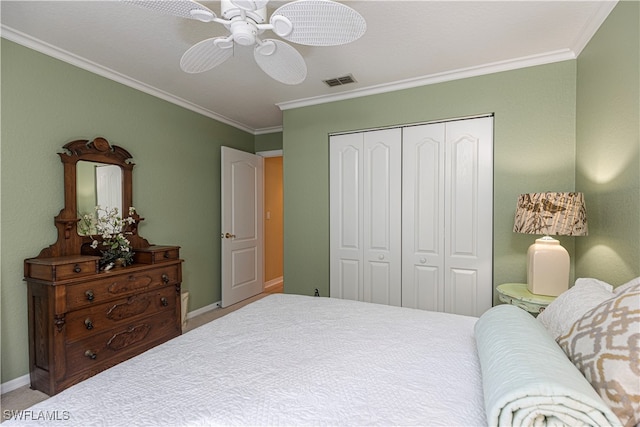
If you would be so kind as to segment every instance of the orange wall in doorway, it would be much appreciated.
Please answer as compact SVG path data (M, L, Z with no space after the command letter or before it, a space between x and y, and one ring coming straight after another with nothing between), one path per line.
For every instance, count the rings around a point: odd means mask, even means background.
M265 283L283 276L283 190L282 186L283 170L283 157L268 157L264 159L264 182L265 190L264 197L265 213L264 220L265 249L264 253Z

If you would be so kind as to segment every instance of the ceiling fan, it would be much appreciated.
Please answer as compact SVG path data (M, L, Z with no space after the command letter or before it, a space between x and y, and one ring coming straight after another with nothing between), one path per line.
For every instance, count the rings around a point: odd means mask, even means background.
M283 5L273 12L267 24L267 4L269 0L221 0L221 18L208 8L192 0L169 1L123 0L128 3L176 16L206 22L214 22L224 25L231 35L206 39L189 48L183 55L180 62L181 69L188 73L199 73L207 71L221 64L232 56L235 44L246 46L254 45L254 58L260 68L272 78L284 84L293 85L303 82L307 73L306 64L301 54L292 46L278 39L264 39L260 37L266 30L270 30L283 39L299 44L311 46L334 46L349 43L361 37L366 30L366 22L360 14L346 5L330 0L297 0Z

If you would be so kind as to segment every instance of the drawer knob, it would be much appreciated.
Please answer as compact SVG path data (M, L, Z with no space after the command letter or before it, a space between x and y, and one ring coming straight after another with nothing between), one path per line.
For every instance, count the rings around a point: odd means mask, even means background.
M169 251L165 251L164 254L164 258L168 258L166 259L170 258L170 253Z
M93 301L94 299L94 294L92 290L87 290L85 293L85 295L88 301Z
M164 307L168 306L168 301L166 297L162 297L161 299L161 303Z
M161 278L162 280L165 284L169 282L169 276L165 273L166 274L162 274Z
M93 360L95 360L97 358L97 354L94 352L90 350L86 350L84 354L87 357Z
M80 264L75 264L73 271L76 273L80 273L82 270L80 266L78 265Z
M84 323L87 330L91 330L95 327L94 326L90 318L86 318L88 319L85 319Z

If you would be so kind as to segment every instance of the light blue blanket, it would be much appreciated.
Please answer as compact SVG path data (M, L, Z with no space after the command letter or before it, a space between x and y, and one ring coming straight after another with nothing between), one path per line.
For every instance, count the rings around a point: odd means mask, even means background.
M487 311L476 323L475 331L478 353L481 366L484 398L489 426L585 426L621 426L620 422L581 373L571 362L543 326L524 310L511 305L499 305Z

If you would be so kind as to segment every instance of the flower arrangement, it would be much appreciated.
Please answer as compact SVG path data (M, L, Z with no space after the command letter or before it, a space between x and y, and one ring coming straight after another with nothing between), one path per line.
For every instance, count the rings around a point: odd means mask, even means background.
M108 269L119 263L123 266L133 264L133 253L130 242L125 236L132 233L127 230L128 226L136 222L132 216L135 212L135 207L129 207L128 217L120 217L118 208L104 208L96 205L94 213L82 215L80 229L84 234L90 236L94 239L91 245L92 248L97 249L101 246L102 259L100 261L101 268ZM93 236L98 235L101 241Z

